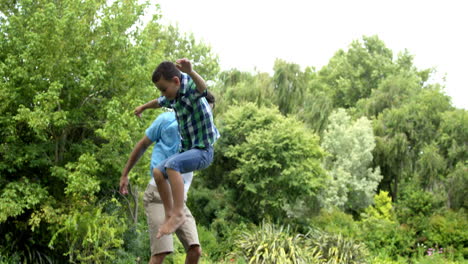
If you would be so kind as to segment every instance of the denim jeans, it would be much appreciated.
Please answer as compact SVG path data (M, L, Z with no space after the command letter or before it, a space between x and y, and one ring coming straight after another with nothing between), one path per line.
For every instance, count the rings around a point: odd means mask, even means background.
M212 163L214 151L213 146L209 146L209 147L205 149L201 149L195 148L181 153L175 154L162 162L155 167L161 171L166 179L168 178L166 167L182 173L192 172L197 170L201 170L206 168Z

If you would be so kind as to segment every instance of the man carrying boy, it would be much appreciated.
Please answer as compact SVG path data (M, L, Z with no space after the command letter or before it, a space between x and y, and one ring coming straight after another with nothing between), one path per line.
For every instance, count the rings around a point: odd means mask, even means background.
M152 77L152 81L162 94L159 98L136 108L135 114L140 115L145 109L152 108L166 107L175 109L181 141L181 152L167 159L154 168L153 173L164 207L166 215L165 223L159 229L157 238L173 233L187 220L183 212L184 206L184 185L181 173L204 169L210 165L213 159L213 145L216 140L218 133L213 121L212 111L205 98L207 94L206 85L202 77L192 69L190 61L186 59L178 59L175 64L171 62L163 62L155 70ZM170 181L170 187L166 179Z

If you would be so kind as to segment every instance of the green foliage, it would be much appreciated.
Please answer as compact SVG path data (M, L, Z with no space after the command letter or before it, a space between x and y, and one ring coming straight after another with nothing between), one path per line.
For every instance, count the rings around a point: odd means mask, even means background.
M428 229L423 232L427 239L424 243L427 245L438 248L443 248L446 253L450 253L450 248L454 251L452 254L461 258L468 259L468 221L466 212L462 210L458 212L447 211L442 214L433 215L429 219Z
M396 108L406 103L415 95L422 90L421 83L421 79L415 72L409 71L401 72L389 76L382 80L377 88L372 90L370 96L359 100L356 105L357 110L361 115L365 115L371 117L376 117L386 109Z
M324 166L331 176L325 189L324 200L326 207L334 206L342 208L349 211L359 211L371 204L378 185L382 177L379 168L371 168L373 158L372 151L375 146L374 138L372 128L370 122L367 118L363 117L353 122L344 109L338 109L329 116L329 124L323 135L322 143L322 147L329 153L324 160Z
M401 199L397 202L396 210L397 216L400 222L409 224L415 227L419 227L424 230L422 219L426 219L435 212L435 211L443 206L443 200L439 197L435 196L429 192L422 190L417 187L413 185L408 184L402 192Z
M219 80L212 90L216 96L215 114L221 114L226 112L231 105L235 105L241 103L251 102L256 104L259 107L264 106L269 107L273 107L274 103L274 90L272 78L268 74L262 73L257 73L255 76L249 73L236 71L227 71L219 73L218 78Z
M232 107L223 117L223 121L219 127L222 137L218 140L215 150L215 159L211 167L201 175L210 188L223 188L228 192L227 196L231 204L235 205L234 212L251 221L258 222L265 217L282 218L287 216L285 206L301 200L313 198L322 187L324 175L320 163L322 152L317 143L317 138L306 130L300 122L293 118L283 117L277 110L263 107L258 107L250 103L243 106Z
M353 220L352 216L341 211L335 208L336 209L328 210L322 209L319 215L311 219L311 227L322 230L328 233L335 234L340 234L344 236L344 237L357 238L359 237L360 228L357 222Z
M122 246L123 242L122 235L127 227L125 220L119 217L114 213L110 213L103 212L102 205L91 206L80 211L72 211L65 222L61 223L61 227L55 233L48 246L52 248L63 239L67 244L68 250L65 254L68 258L69 262L74 263L106 263L115 260L117 254L116 249ZM118 203L115 199L112 203Z
M288 63L282 60L276 59L274 66L274 73L273 77L274 87L276 98L277 104L281 113L286 114L292 113L296 112L299 107L302 106L305 92L306 90L306 76L300 69L300 65L292 63Z
M468 202L466 198L468 195L468 164L466 161L465 163L459 162L452 171L447 177L446 181L448 201L447 200L449 208L457 209L461 208L468 209Z
M367 219L375 219L386 220L391 222L395 221L395 213L394 213L391 199L388 195L388 192L384 191L380 191L380 193L375 195L374 200L374 206L370 206L366 208L364 213L363 216L364 221Z
M268 223L262 223L262 225L256 230L249 232L245 232L238 238L238 254L243 255L251 264L260 263L320 263L321 258L320 254L316 248L310 247L305 236L300 234L291 236L289 227L277 227Z
M398 255L407 257L416 252L412 247L416 244L415 231L406 225L400 225L397 223L386 220L378 219L368 219L361 223L361 232L360 239L364 242L371 252L375 254L382 252L396 260Z
M433 142L439 135L438 128L442 118L442 113L451 109L448 97L439 92L437 87L428 87L412 98L412 100L400 107L391 109L383 112L374 123L374 133L376 137L376 147L374 151L375 162L379 165L384 176L381 185L385 190L389 190L394 201L398 201L399 185L403 181L410 182L414 176L422 183L429 183L434 186L440 183L438 172L444 170L445 161L440 161L440 154L435 152L437 149ZM434 168L429 171L421 165L431 161L437 162L437 168Z
M135 143L143 134L143 128L152 121L154 116L146 115L140 121L131 113L135 106L157 96L156 91L150 80L151 72L158 63L165 59L173 60L175 56L189 57L207 80L213 80L219 68L217 56L213 55L208 46L195 40L194 36L180 35L177 28L160 26L158 14L144 26L141 19L148 4L141 4L137 1L28 1L24 0L0 4L0 73L5 77L0 80L0 176L1 200L0 229L9 235L0 239L0 248L7 244L10 252L17 252L22 262L41 261L39 257L33 259L28 255L45 256L48 248L43 249L60 229L59 236L73 230L71 221L75 221L81 235L86 236L84 229L100 239L89 238L96 243L96 255L92 257L91 245L77 238L53 240L55 249L49 258L62 263L64 253L69 251L69 258L79 261L97 262L106 259L105 254L115 255L113 251L99 253L99 248L109 249L120 246L123 234L114 227L126 218L122 215L109 215L103 211L94 211L89 208L100 200L109 200L108 194L118 185L118 177L129 152ZM132 184L147 183L147 163L135 167ZM101 223L93 216L99 212L110 227L100 233L92 226Z
M363 263L367 263L367 258L368 254L366 246L363 244L354 240L354 239L345 237L340 234L334 234L328 233L318 230L312 230L308 236L312 242L312 245L317 247L321 255L324 259L323 263L330 264L348 263L351 264Z
M385 78L395 71L395 66L392 61L393 57L392 51L386 47L384 43L375 35L370 37L363 37L362 42L357 40L352 42L347 51L339 50L330 60L329 64L323 67L318 73L319 80L324 84L323 89L331 92L335 107L342 107L347 108L355 106L359 99L369 97L373 89L376 89Z
M26 178L21 178L20 181L12 182L9 183L4 187L0 196L0 223L4 222L10 217L14 217L22 214L28 209L32 209L44 200L47 196L47 190L40 185L36 183L31 182ZM18 199L19 196L22 199Z

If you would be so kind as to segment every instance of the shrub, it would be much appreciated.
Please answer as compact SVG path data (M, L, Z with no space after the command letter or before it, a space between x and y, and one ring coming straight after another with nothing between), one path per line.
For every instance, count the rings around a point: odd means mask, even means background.
M68 252L64 253L69 257L69 262L74 263L108 263L114 261L117 255L117 248L121 247L123 243L122 235L127 228L124 219L115 214L109 214L103 211L103 205L85 207L80 211L72 211L67 220L63 223L61 227L54 235L48 246L53 247L59 239L68 246ZM117 204L117 200L112 200Z
M459 212L447 211L443 214L434 215L428 220L429 224L427 230L424 231L424 234L427 238L426 244L433 247L449 249L448 248L453 248L454 252L446 251L447 253L452 254L456 257L461 257L468 258L468 222L466 213L461 209Z
M375 254L382 252L395 259L399 256L409 256L416 252L413 248L416 243L415 234L414 230L410 227L406 225L400 225L397 223L388 221L388 220L370 218L360 223L362 233L360 237L370 250Z
M347 237L353 237L353 238L357 237L359 230L358 224L353 220L352 216L336 209L331 210L321 210L319 216L312 218L311 223L312 226L330 233L341 234Z
M324 263L331 264L347 263L352 264L363 263L367 263L367 258L368 254L366 246L363 244L354 240L354 239L345 237L340 234L334 234L325 232L318 230L312 230L308 236L311 242L311 245L317 247L320 251L320 253L324 259Z
M244 257L248 262L253 264L260 263L280 263L284 264L293 263L320 263L321 256L316 247L311 247L306 236L298 234L298 235L291 235L289 227L277 227L271 224L264 222L258 229L250 232L245 232L241 234L238 240L238 254Z

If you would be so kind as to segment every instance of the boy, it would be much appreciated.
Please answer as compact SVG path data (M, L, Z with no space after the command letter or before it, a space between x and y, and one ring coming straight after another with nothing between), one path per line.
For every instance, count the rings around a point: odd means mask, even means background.
M154 169L153 173L166 213L166 221L159 230L157 238L173 233L177 228L185 222L186 218L183 212L183 202L184 194L181 173L204 169L210 165L213 159L213 145L216 140L218 133L213 121L212 111L205 98L207 94L206 85L202 77L192 69L190 61L186 59L178 59L175 64L167 61L160 64L153 73L152 80L162 96L135 109L135 114L140 115L145 109L163 107L174 108L178 122L181 139L181 152L165 160ZM166 178L170 181L171 185L167 184Z

